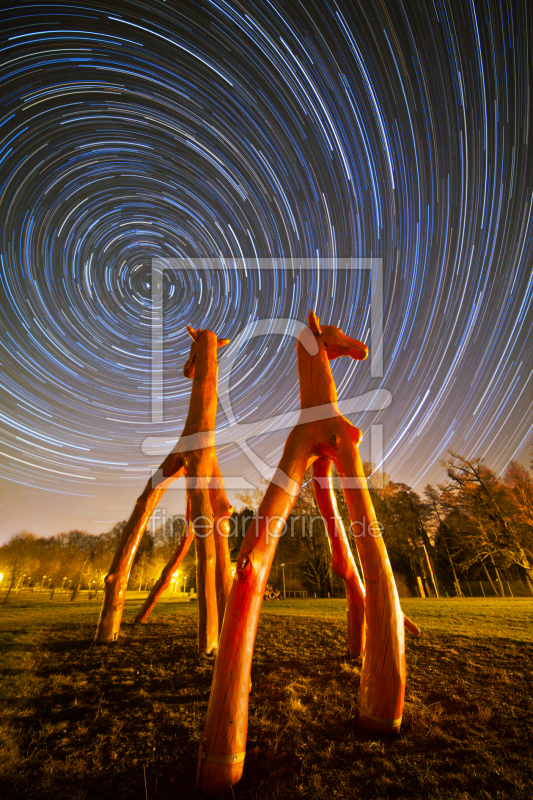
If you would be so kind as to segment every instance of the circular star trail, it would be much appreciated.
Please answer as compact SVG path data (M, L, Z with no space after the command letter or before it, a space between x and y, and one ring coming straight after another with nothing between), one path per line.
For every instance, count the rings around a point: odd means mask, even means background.
M439 462L450 448L466 456L482 455L499 472L513 456L527 462L531 443L533 243L531 130L532 16L529 3L464 2L245 3L203 0L198 3L100 3L14 5L2 12L1 69L3 100L0 122L0 296L2 307L0 449L4 538L25 527L40 535L78 526L98 533L126 516L157 460L142 453L146 436L179 437L187 411L191 383L181 374L190 346L185 324L231 338L255 320L287 318L305 321L309 309L350 336L370 342L370 281L366 271L326 270L166 270L164 280L164 422L152 423L152 266L155 259L233 258L382 258L384 309L384 377L371 377L369 364L338 359L332 366L341 399L382 387L393 395L390 408L350 418L365 432L362 456L370 459L370 426L382 424L386 473L419 489L444 478ZM231 402L238 421L253 421L299 407L294 338L274 335L255 338L241 350L232 376ZM237 446L226 446L218 455L225 475L257 480L257 473ZM265 434L250 443L262 461L275 468L287 431ZM162 504L174 511L184 501L179 491Z

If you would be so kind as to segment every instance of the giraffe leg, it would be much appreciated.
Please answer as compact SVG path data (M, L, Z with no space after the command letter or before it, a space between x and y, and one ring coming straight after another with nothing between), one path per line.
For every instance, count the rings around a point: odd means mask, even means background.
M362 655L364 647L365 619L365 591L338 510L331 479L331 470L333 462L327 458L321 457L314 462L312 468L315 494L320 511L325 523L329 538L331 550L331 563L333 571L344 581L346 591L347 605L348 648L350 658L356 658Z
M366 594L365 609L367 639L364 654L359 697L359 727L381 733L393 733L399 731L403 710L405 685L404 621L392 572L385 545L376 519L372 502L366 482L356 443L346 437L341 444L339 455L340 475L347 477L344 488L351 522L361 526L354 531L364 573ZM361 488L351 488L348 483L351 477L359 478Z
M198 626L198 649L200 654L208 655L216 653L218 644L218 617L216 587L216 555L213 526L213 514L207 489L190 489L191 523L194 530L196 547L197 565Z
M229 548L229 539L231 535L230 516L234 509L228 501L224 490L221 485L216 485L209 488L209 494L214 516L214 532L216 555L216 585L219 625L221 628L227 602L233 581ZM222 477L218 467L212 472L216 481L221 481Z
M330 483L332 460L322 457L313 463L313 472L314 478L321 478L321 481L314 480L314 487L318 505L323 518L331 521L326 524L331 543L332 557L332 570L344 580L347 596L348 640L348 648L351 658L355 658L363 653L364 645L364 614L365 590L362 582L339 515L333 490ZM404 626L417 638L420 634L420 630L414 622L404 615Z
M105 580L104 598L95 637L96 643L107 643L115 641L119 634L125 599L126 589L131 568L136 551L150 517L169 484L184 472L184 460L178 453L171 453L162 464L159 470L160 478L154 488L154 477L149 480L143 492L138 498L134 509L124 529L120 542Z
M278 540L284 529L286 520L296 500L296 496L273 482L269 486L255 518L249 527L240 550L236 573L225 614L202 742L200 750L197 777L197 788L210 795L218 795L237 783L242 774L248 722L248 702L252 656L263 595ZM295 484L300 487L307 464L307 447L300 434L289 435L277 474L281 472L294 481L286 487L293 490Z
M190 505L187 500L186 523L184 534L182 537L169 561L163 569L159 578L152 588L147 599L135 618L134 623L146 623L149 616L161 595L168 587L172 579L173 574L178 568L188 551L193 540L193 529L190 523Z

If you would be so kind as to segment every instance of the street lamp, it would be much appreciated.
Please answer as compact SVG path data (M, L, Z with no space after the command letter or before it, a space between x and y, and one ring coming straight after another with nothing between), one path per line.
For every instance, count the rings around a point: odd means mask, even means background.
M45 578L48 576L44 575L43 575L39 592L37 600L38 598L39 600L43 587Z
M285 566L284 562L283 564L281 564L283 579L283 597L285 601L286 599L285 578L284 570Z
M174 594L176 594L178 585L179 575L179 570L175 572L174 572L172 576L172 581L174 584Z

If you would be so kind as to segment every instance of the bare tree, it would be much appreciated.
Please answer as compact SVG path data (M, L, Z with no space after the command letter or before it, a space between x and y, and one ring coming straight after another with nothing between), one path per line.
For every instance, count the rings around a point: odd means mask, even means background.
M10 594L16 583L22 576L23 572L31 562L32 558L32 548L36 541L36 537L32 534L26 531L22 531L14 535L8 543L0 548L0 562L8 576L9 584L6 595L1 603L6 604Z
M528 524L530 510L529 501L530 481L526 471L515 465L508 473L507 482L500 480L491 469L486 466L481 458L469 460L450 451L451 458L443 463L450 480L448 484L439 486L441 503L447 512L446 523L453 522L455 530L461 535L455 537L456 551L464 567L477 563L484 564L487 559L505 569L515 564L525 569L528 575L532 579L531 560L533 553L532 529Z

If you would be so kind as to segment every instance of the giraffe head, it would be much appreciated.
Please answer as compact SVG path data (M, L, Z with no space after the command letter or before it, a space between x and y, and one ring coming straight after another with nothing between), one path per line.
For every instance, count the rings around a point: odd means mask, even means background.
M329 360L333 360L342 356L347 356L357 360L363 360L367 358L368 354L368 347L363 343L357 340L349 338L338 327L321 325L318 318L312 309L308 315L308 325L315 337L322 342L326 350Z
M211 333L205 329L198 329L196 330L190 326L186 326L187 330L193 341L192 342L189 357L184 367L184 376L191 379L194 379L194 368L196 357L197 344L201 335L204 333ZM217 348L227 345L231 341L228 339L217 339Z

